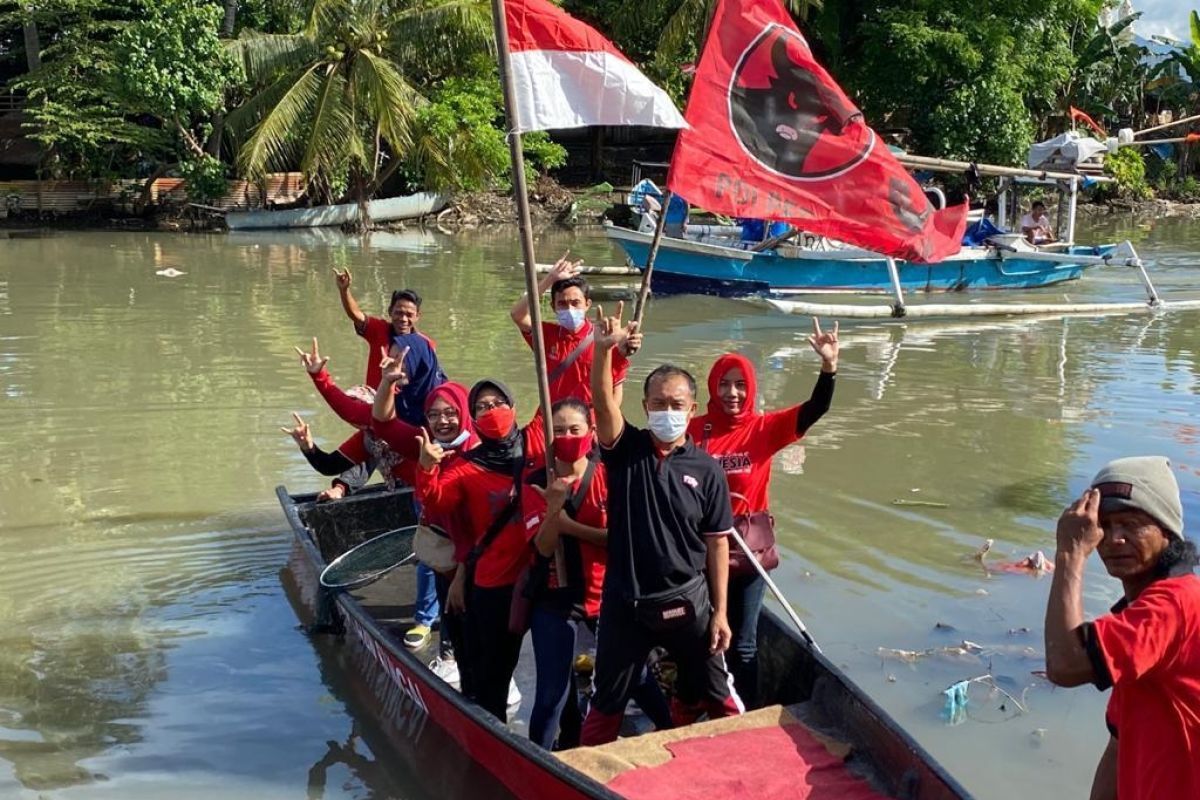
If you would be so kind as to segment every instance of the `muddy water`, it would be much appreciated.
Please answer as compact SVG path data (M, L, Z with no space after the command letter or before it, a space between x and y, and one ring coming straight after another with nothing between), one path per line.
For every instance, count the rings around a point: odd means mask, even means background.
M296 410L312 420L318 442L331 448L348 433L317 399L290 348L318 335L336 378L346 385L361 380L366 352L340 311L329 269L350 267L363 307L377 312L390 288L415 285L426 298L424 323L452 377L467 381L488 374L507 379L523 399L535 397L529 358L505 311L521 287L516 237L507 233L377 234L367 241L332 235L251 234L223 236L74 233L0 241L0 682L0 795L8 797L421 797L411 774L379 759L354 725L354 702L329 647L315 647L299 632L279 575L290 544L272 489L321 485L278 427ZM1053 690L1033 673L1042 668L1041 621L1049 581L1021 574L990 573L970 556L989 537L995 562L1053 549L1053 520L1103 461L1121 454L1164 453L1177 463L1188 517L1200 520L1199 313L1147 318L846 324L835 406L804 443L779 455L771 495L787 553L776 577L829 655L981 798L1084 796L1105 737L1102 696L1091 689ZM804 341L808 324L739 300L662 298L651 306L646 347L631 377L668 358L704 373L716 354L736 347L755 358L767 407L803 401L813 385L818 363ZM1200 291L1200 232L1185 222L1104 221L1095 237L1133 237L1163 291ZM1131 274L1112 270L1051 292L1075 300L1134 298L1139 290ZM618 264L617 251L595 234L556 234L539 239L542 261L568 247L594 264ZM943 718L941 690L958 681L988 674L1020 704L976 684L964 719ZM1086 588L1089 613L1101 613L1119 592L1094 563ZM629 293L620 283L607 285L605 297Z

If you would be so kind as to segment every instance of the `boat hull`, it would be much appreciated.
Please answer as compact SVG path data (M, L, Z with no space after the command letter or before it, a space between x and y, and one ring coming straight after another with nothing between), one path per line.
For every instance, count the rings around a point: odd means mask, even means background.
M359 210L357 203L351 203L298 209L233 212L226 213L225 224L229 230L245 230L324 227L345 225L357 221ZM394 221L421 217L439 210L446 205L447 199L444 195L432 192L424 192L406 196L380 199L368 201L368 214L372 222Z
M708 245L702 249L687 241L663 238L654 266L655 292L679 291L718 294L823 293L889 294L893 291L886 258L832 252L824 253L788 248L786 252L747 253L738 249ZM959 254L942 262L925 264L897 261L901 289L906 292L933 292L1030 289L1078 279L1089 264L1040 259L1037 254L1009 253L992 249L966 248ZM619 243L631 264L640 268L647 263L651 238L643 234L609 227L608 236ZM1069 251L1071 255L1103 256L1106 248L1075 247Z
M376 684L379 700L374 709L394 732L387 739L420 775L430 766L417 751L423 736L453 740L479 769L495 777L514 797L615 800L620 795L507 728L440 679L400 643L397 634L375 620L351 592L334 595L337 614L344 622L350 665ZM831 662L811 650L772 612L763 610L759 631L762 690L776 702L809 704L824 719L854 725L845 733L864 772L871 773L889 796L925 800L952 800L971 797L931 757L892 721L885 712L839 673ZM369 536L411 521L412 510L396 503L411 493L370 490L342 501L316 506L313 495L292 497L283 486L276 491L296 538L291 567L299 588L297 594L305 616L316 616L324 602L317 576L327 561ZM457 779L439 789L439 796L481 796Z

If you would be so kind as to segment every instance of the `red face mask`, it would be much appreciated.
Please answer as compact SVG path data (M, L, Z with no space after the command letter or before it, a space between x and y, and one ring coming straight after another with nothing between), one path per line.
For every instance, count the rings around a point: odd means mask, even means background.
M512 430L515 422L515 412L513 408L506 406L496 406L484 412L477 417L475 423L478 433L485 438L493 440L504 440Z
M588 454L592 448L594 440L593 434L589 433L584 435L574 436L555 436L553 443L553 448L555 457L566 463L573 463L581 459Z

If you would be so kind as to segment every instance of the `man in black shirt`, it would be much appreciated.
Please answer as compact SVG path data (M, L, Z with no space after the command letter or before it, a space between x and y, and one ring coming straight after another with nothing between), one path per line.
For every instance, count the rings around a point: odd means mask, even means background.
M599 745L617 738L626 702L652 647L665 646L675 660L678 672L672 716L677 725L692 722L704 711L714 718L743 712L722 657L732 638L726 616L729 534L733 524L728 486L722 468L712 457L695 446L685 431L697 408L695 380L685 370L667 364L657 368L645 379L643 405L648 417L648 431L626 423L614 394L611 372L612 349L624 343L636 329L636 323L621 325L622 304L618 304L617 316L606 319L598 310L592 382L596 429L608 478L608 557L597 636L595 691L581 737L582 745Z

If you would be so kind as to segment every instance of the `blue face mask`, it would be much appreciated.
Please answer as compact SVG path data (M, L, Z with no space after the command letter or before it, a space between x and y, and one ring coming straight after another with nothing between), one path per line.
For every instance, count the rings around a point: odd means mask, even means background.
M559 325L572 332L579 330L586 318L586 310L573 308L556 310L556 317Z

